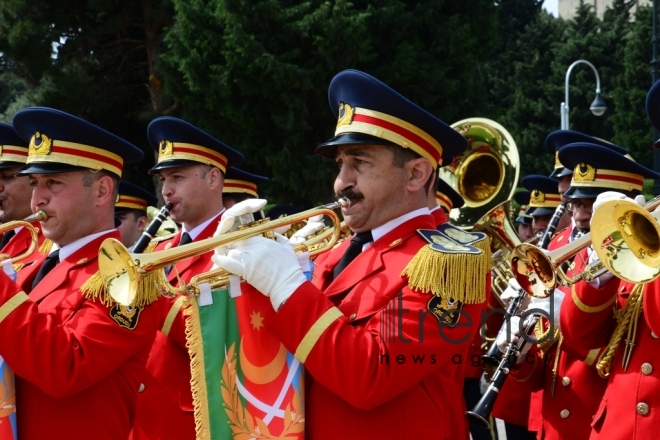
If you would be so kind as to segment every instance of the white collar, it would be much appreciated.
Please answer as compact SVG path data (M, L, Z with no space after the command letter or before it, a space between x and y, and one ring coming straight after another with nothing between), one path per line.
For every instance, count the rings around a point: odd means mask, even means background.
M429 215L430 211L427 207L423 207L407 213L399 217L389 221L382 225L375 228L371 231L374 242L381 238L402 224L413 218L424 215Z
M101 236L109 233L116 230L115 229L111 229L100 232L95 233L81 238L73 242L61 247L57 244L54 243L51 249L49 254L59 249L59 260L63 261L77 251L92 241Z
M189 231L182 225L182 234L187 232L193 241L195 240L204 229L211 224L211 222L224 212L226 208L222 207L224 208L217 214L213 216L206 221Z

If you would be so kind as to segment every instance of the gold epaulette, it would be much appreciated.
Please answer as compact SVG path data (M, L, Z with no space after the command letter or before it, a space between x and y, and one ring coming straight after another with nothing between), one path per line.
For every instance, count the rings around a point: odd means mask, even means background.
M429 243L422 247L408 264L401 274L408 277L408 284L411 289L420 291L425 293L430 292L444 301L454 302L458 301L464 304L477 304L486 301L486 277L492 265L490 249L490 239L486 234L478 232L466 232L449 224L443 224L436 230L418 230L418 233Z
M80 287L80 291L83 296L89 299L98 301L107 306L113 306L118 302L108 293L101 275L98 270ZM159 298L159 293L153 278L159 276L159 271L155 270L150 272L146 275L140 277L137 290L136 295L133 301L130 305L132 307L142 307L151 304Z

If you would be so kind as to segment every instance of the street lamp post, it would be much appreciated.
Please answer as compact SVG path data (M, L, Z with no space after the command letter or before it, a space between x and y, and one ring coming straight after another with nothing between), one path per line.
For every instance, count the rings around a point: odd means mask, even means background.
M560 111L561 123L561 130L569 130L569 80L572 69L579 64L585 64L591 67L596 77L596 96L590 107L590 109L594 115L599 116L603 115L607 108L605 103L600 94L600 79L597 71L593 64L585 60L577 60L570 65L567 71L565 81L565 101L561 103Z

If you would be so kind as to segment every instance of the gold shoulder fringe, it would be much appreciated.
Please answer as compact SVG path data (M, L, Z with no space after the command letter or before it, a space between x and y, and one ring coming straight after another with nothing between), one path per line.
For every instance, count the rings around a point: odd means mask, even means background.
M159 295L156 282L158 278L158 271L153 271L144 276L141 276L139 280L135 300L129 305L133 307L142 307L151 304L158 299ZM98 300L105 305L109 307L117 303L112 296L108 294L99 271L97 271L81 286L80 291L87 299Z
M208 404L208 396L206 386L205 368L201 327L201 323L199 313L199 307L192 302L197 299L187 296L182 306L185 319L185 330L186 344L190 358L191 382L191 386L193 401L196 436L196 440L210 440L210 420Z
M148 253L153 252L159 243L159 241L157 240L151 240L143 252L144 253Z
M41 255L48 255L53 245L53 243L50 239L46 238L44 240L38 249L38 250Z
M457 253L448 253L435 251L428 245L423 246L408 264L401 274L408 277L408 284L411 289L426 293L431 292L435 295L447 300L453 299L466 304L477 304L486 301L486 277L492 265L490 250L490 239L487 237L469 245L483 251L479 254Z
M19 271L24 267L25 267L25 263L16 263L12 265L14 271L18 272Z

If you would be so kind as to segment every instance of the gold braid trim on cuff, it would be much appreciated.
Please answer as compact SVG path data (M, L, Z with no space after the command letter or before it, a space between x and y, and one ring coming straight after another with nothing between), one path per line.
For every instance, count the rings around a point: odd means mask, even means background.
M314 346L324 331L336 320L343 316L342 312L337 307L332 307L325 312L311 327L303 338L298 346L294 355L303 364Z
M589 306L583 303L581 299L578 296L575 289L575 284L571 287L572 298L576 306L582 311L588 313L595 313L600 312L607 309L608 307L612 306L619 296L616 294L605 303L601 305L597 306Z
M20 291L13 296L0 307L0 323L6 319L9 314L10 314L24 302L29 299L27 295L22 291Z

